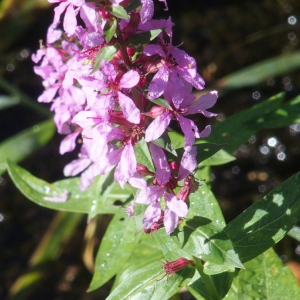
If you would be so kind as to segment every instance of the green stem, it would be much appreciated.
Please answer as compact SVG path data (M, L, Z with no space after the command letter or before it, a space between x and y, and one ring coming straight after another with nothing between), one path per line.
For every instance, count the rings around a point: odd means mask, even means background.
M129 58L126 47L125 42L123 38L122 33L120 29L118 23L116 28L117 38L119 42L121 52L125 63L128 69L130 70L132 65L131 60Z
M36 102L29 97L3 78L0 78L0 87L4 90L9 94L17 99L21 105L23 105L28 108L34 110L35 112L43 114L46 117L52 116L52 113L46 108Z
M207 291L211 297L212 300L219 300L221 299L217 293L217 292L213 283L210 276L204 273L203 267L202 263L200 259L194 256L193 255L193 259L195 263L196 268L200 275L203 281Z

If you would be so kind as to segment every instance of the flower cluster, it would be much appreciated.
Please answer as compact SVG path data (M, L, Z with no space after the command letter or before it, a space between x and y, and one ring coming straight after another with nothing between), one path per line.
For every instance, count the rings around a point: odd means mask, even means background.
M177 47L172 45L172 30L173 24L170 18L166 20L153 20L154 5L152 0L104 0L100 1L76 0L47 0L52 3L60 3L55 9L54 20L48 30L46 44L42 46L32 58L35 63L40 63L33 70L42 77L45 89L38 101L52 104L51 109L55 114L54 119L59 133L66 135L60 146L61 155L74 150L77 144L81 146L78 158L64 167L65 176L75 176L81 173L81 189L85 190L93 181L96 176L114 170L114 180L123 187L127 183L140 190L132 205L127 208L128 215L134 215L134 203L148 204L143 221L144 231L148 233L164 226L168 235L175 230L180 217L185 217L188 211L187 201L190 194L198 188L192 174L197 165L196 157L195 138L206 137L210 132L210 125L200 131L188 115L200 113L206 117L211 117L216 115L206 110L214 105L217 99L217 91L212 91L196 99L192 92L193 87L199 90L204 89L204 81L197 72L195 60ZM172 120L178 123L184 135L184 145L181 159L177 160L157 140L163 140ZM147 148L152 161L148 166L141 164L136 155L136 148L142 146ZM161 0L164 4L167 10L166 0Z

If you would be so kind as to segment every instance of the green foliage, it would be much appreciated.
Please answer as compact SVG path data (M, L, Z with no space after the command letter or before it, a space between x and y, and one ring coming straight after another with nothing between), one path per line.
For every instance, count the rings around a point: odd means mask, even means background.
M226 299L232 300L239 299L243 300L258 299L278 299L278 298L287 300L292 299L298 299L300 292L300 288L296 279L288 267L283 265L280 259L271 248L268 250L245 264L245 269L240 271L238 275L234 280L230 291Z
M299 187L300 181L300 172L298 172L263 198L252 205L227 225L224 229L225 231L232 240L242 262L245 262L256 257L279 241L287 234L300 218L300 191Z
M6 163L7 159L17 163L21 161L35 151L47 144L54 134L55 130L54 124L52 120L49 120L33 126L32 128L26 129L19 133L7 139L0 143L0 175L6 171L7 165Z
M291 230L300 218L299 187L300 172L283 183L262 199L255 203L226 225L219 205L208 185L201 181L203 170L211 166L224 164L236 159L230 153L244 143L261 128L285 126L294 122L297 118L299 107L299 97L281 105L285 94L279 94L246 110L236 114L215 125L211 136L204 142L200 140L196 144L199 168L195 175L199 182L199 189L189 196L189 213L176 230L169 237L163 227L149 236L141 234L143 226L142 221L146 205L135 204L135 218L128 218L120 204L133 199L134 189L122 189L114 182L113 173L99 176L88 190L82 192L79 188L79 178L66 179L51 184L37 178L11 161L8 162L8 171L15 184L25 196L37 204L54 209L88 214L90 219L100 214L114 214L99 247L96 257L95 271L89 290L95 290L116 275L114 288L108 299L169 299L186 285L196 299L222 299L228 294L229 299L256 297L259 289L263 295L269 288L274 295L281 292L282 285L271 284L270 277L275 271L274 283L279 273L284 273L288 279L291 275L271 251L265 252L287 234L296 235ZM168 151L170 157L181 157L184 143L182 135L170 131L155 143ZM181 257L194 260L196 266L190 266L171 275L165 276L162 263L157 261L164 258L168 261L174 261ZM138 162L148 167L150 171L155 171L146 141L142 140L134 146ZM64 202L54 202L50 200L62 195L68 190L68 199ZM297 288L293 283L289 283L291 291L289 296L296 294ZM44 144L49 139L42 135ZM261 264L267 264L266 268L261 268ZM249 285L244 284L249 279Z
M116 183L112 181L109 175L99 176L90 189L83 192L79 188L79 178L75 178L58 181L52 184L37 178L22 168L13 163L8 161L8 171L15 184L19 189L27 198L40 205L53 209L65 211L91 214L93 216L97 214L103 214L116 213L119 209L119 205L114 204L116 200L124 201L131 197L131 193L126 190L121 189ZM55 202L47 200L52 197L57 197L64 193L65 190L68 191L68 198L66 202Z

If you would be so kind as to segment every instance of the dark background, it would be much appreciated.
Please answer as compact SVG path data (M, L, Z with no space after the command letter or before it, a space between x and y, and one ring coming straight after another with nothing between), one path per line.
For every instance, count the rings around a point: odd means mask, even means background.
M208 88L216 88L219 79L231 73L263 60L294 51L299 49L300 2L295 0L233 1L190 1L169 0L169 12L165 13L163 3L156 3L156 18L171 16L175 24L173 44L178 45L197 60L199 72L206 80ZM212 187L224 213L227 222L229 221L254 202L300 169L300 124L273 130L262 130L250 139L248 143L234 153L238 160L223 166L213 168ZM43 90L40 78L32 72L33 64L30 57L39 47L39 39L45 39L47 28L52 20L53 12L46 1L1 1L0 6L0 77L35 100ZM36 205L23 197L5 173L0 179L0 259L1 263L0 278L0 299L8 297L8 292L18 277L27 272L29 259L40 242L56 212ZM109 291L110 284L92 293L85 294L92 276L82 259L86 245L84 238L86 221L84 217L57 260L48 262L43 269L44 277L27 295L16 299L104 299ZM222 92L217 104L211 111L219 113L216 122L253 105L281 91L286 91L288 100L299 94L300 82L299 71L294 71L275 77L271 77L255 86ZM58 146L62 137L56 134L52 141L22 162L21 166L40 178L52 182L63 178L62 169L76 154L58 155ZM22 130L46 119L46 116L20 105L0 111L0 142ZM286 238L275 247L283 261L299 261L298 243L290 238ZM98 243L108 218L103 218L94 241L94 246ZM6 94L5 90L0 88L0 95ZM193 299L188 295L183 295L183 299ZM277 143L273 148L272 141Z

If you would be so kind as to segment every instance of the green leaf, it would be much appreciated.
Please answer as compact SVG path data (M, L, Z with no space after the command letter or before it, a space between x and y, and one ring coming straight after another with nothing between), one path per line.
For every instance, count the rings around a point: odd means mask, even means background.
M113 58L118 50L118 49L116 46L112 45L111 46L107 46L103 47L98 53L95 62L92 72L92 73L99 69L101 61L104 59L105 60L108 62Z
M129 13L134 10L138 8L141 5L140 0L133 0L129 2L129 3L125 8L128 13Z
M216 290L214 284L213 284L210 276L204 273L204 269L202 263L200 259L194 256L193 255L193 259L195 263L196 268L200 275L207 293L209 295L210 299L217 300L221 299Z
M218 144L206 143L203 142L201 143L193 145L197 148L197 152L196 159L199 165L202 161L204 161L206 160L215 154L224 147L226 146L225 144L219 145ZM177 150L180 159L182 155L183 155L184 151L183 147Z
M93 186L85 191L81 191L79 188L80 178L74 178L58 181L52 184L35 177L27 171L12 162L8 162L8 171L11 178L17 187L26 197L39 205L53 209L65 211L85 213L90 213L92 209L95 213L102 214L115 213L119 210L119 206L114 205L115 200L124 200L129 198L131 194L128 191L124 190L119 191L114 189L115 182L111 188L111 194L100 197L100 194L95 192L95 188ZM64 193L64 191L68 191L69 194L66 202L53 202L45 199L58 196ZM97 185L105 182L107 175L103 175L98 178L98 183L97 181L93 184Z
M116 17L122 19L129 19L129 17L130 17L125 9L120 5L116 6L107 6L108 9L109 7L109 11Z
M201 162L201 166L213 166L222 165L230 162L235 160L236 158L225 151L226 150L221 149L214 154L203 161Z
M135 154L137 159L137 162L146 166L151 172L155 172L155 169L152 161L152 157L148 148L148 146L144 139L142 139L134 146L135 150Z
M259 129L254 125L259 118L277 110L284 97L284 93L281 93L266 100L248 109L236 114L213 126L211 135L205 140L212 143L225 143L228 145L223 148L227 151L231 152L235 150L240 146L246 142Z
M271 58L240 70L225 77L221 79L217 82L217 88L235 89L247 86L253 86L269 78L290 72L293 70L300 68L300 51L296 51L291 53L281 55L277 57Z
M233 247L233 245L226 233L217 225L210 220L205 218L196 216L192 219L186 221L181 226L180 231L176 230L171 236L164 235L162 230L157 231L155 235L162 248L162 250L167 260L174 260L180 257L184 257L190 259L192 255L196 256L206 261L216 264L240 268L244 268L236 252Z
M156 30L152 30L137 34L129 38L129 41L128 41L130 45L135 46L144 45L142 44L148 43L157 37L162 31L162 29L154 29Z
M289 236L295 239L300 242L300 227L296 226L294 226L288 233Z
M119 210L111 221L101 242L96 258L94 274L89 289L89 291L95 290L101 286L114 276L120 269L120 261L123 265L127 260L139 241L141 235L136 235L135 232L134 220L126 215L124 208L119 208Z
M197 144L193 145L197 148L197 155L196 157L198 164L204 161L206 161L206 166L207 164L207 160L217 153L223 148L227 145L225 144L220 144L204 143L200 143L202 144ZM230 161L236 159L228 154L227 159L230 157L231 160L228 161ZM225 158L225 155L223 151L223 155ZM210 160L213 161L213 158Z
M261 117L261 118L257 119L255 124L252 124L252 126L256 126L258 128L277 128L292 125L290 124L300 123L300 96L297 97L279 107L275 112L273 112Z
M106 42L109 43L114 35L116 31L117 25L117 21L118 20L114 19L111 21L107 21L104 27L104 34Z
M176 149L183 148L184 142L184 136L181 134L177 132L173 131L168 131L168 135L174 148Z
M224 229L233 242L236 250L237 251L242 262L245 262L257 256L265 251L283 238L287 234L300 218L300 171L280 185L263 198L255 203L228 224Z
M150 101L160 106L162 106L168 108L169 110L173 110L173 109L170 105L165 99L161 98L158 98Z
M156 262L164 258L164 257L159 245L153 237L149 234L142 234L140 242L135 248L128 260L123 264L121 269L117 276L117 278L114 283L114 287L125 280L130 277L132 273L140 269L153 262Z
M19 99L16 97L8 96L4 95L0 95L0 110L2 110L18 104L20 103Z
M170 297L176 293L187 284L188 284L194 274L195 270L194 268L189 267L177 272L171 276L163 278L164 274L162 272L162 266L160 262L154 262L132 273L115 288L106 300L124 300L128 299L133 300L169 300Z
M55 126L53 120L49 120L38 124L15 135L0 143L0 175L6 171L7 166L6 161L8 159L14 162L19 162L24 159L32 153L46 144L53 136L55 132Z
M246 270L240 270L239 275L234 279L232 287L225 299L232 300L264 299L268 300L275 299L291 300L289 299L298 299L300 294L300 288L296 279L289 268L289 267L283 265L279 257L275 253L272 248L250 261L245 264Z
M215 292L216 290L217 295L213 294L216 298L215 299L222 299L225 297L229 290L231 286L233 280L237 272L236 269L232 269L232 270L218 274L212 275L209 276L208 275L204 275L204 276L208 276L214 288ZM195 298L200 300L205 299L210 300L214 299L212 296L212 293L208 291L206 287L208 283L204 284L203 278L199 277L201 278L196 278L188 285L188 289ZM205 268L204 266L204 270L205 272Z
M193 219L187 220L183 226L183 232L177 235L184 250L189 253L211 263L239 268L244 268L235 250L231 241L224 231L216 224L215 224L210 220L206 218L195 216Z
M196 192L191 194L189 198L190 205L188 214L186 217L187 219L191 219L196 216L203 217L213 220L216 224L222 228L224 228L226 224L221 210L219 205L216 199L211 191L204 182L200 186Z
M164 132L159 139L153 141L153 143L162 148L166 150L175 156L177 156L177 153L171 142L171 141L167 133L165 132Z

